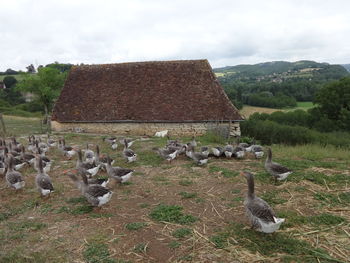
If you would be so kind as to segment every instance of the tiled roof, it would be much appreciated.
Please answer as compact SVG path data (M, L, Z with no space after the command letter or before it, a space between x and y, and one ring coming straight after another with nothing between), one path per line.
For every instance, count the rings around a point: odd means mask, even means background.
M72 68L66 81L60 96L55 105L52 119L61 122L117 122L121 121L142 122L188 122L242 120L237 110L229 100L216 78L207 60L186 60L184 61L166 61L144 62L77 66Z

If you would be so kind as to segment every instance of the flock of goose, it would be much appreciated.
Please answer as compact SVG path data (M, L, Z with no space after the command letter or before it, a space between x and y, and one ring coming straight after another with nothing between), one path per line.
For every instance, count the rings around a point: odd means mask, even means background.
M66 145L65 139L61 138L57 141L48 136L46 142L42 141L40 137L29 136L27 146L18 142L15 137L8 140L0 140L0 175L5 175L7 185L15 190L19 190L25 186L24 176L19 172L27 165L31 165L37 172L35 179L36 186L42 197L48 196L55 190L49 174L53 162L46 155L50 148L57 147L67 159L71 159L74 155L78 156L75 169L68 171L67 175L91 205L99 207L109 202L113 193L107 186L111 180L117 183L125 183L131 178L134 170L116 166L112 166L114 162L108 154L100 154L100 147L96 144L96 151L89 149L89 145L83 150ZM263 147L254 143L250 145L238 142L234 145L219 146L210 148L203 146L196 152L197 143L194 137L187 143L182 143L178 140L167 140L167 144L162 148L153 148L154 152L170 162L179 156L184 155L191 159L198 165L205 165L210 157L221 158L233 158L242 159L248 151L258 159L264 157L264 151ZM285 219L277 218L272 208L263 200L254 194L254 176L249 172L242 172L241 175L246 177L248 188L248 193L244 203L247 215L253 229L267 233L271 233L277 230ZM272 154L271 149L267 147L267 157L265 164L266 171L272 175L275 180L285 180L292 171L286 167L272 161ZM126 162L137 162L137 154L130 148L135 140L125 138L119 141L124 147L123 156ZM118 147L117 137L108 137L103 139L115 151ZM108 178L102 179L95 177L101 169L107 172Z

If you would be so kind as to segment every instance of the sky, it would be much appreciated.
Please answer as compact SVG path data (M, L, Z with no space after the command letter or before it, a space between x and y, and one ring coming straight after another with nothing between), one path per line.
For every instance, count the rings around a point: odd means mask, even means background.
M252 64L269 61L287 61L310 60L335 64L350 64L350 0L344 0L243 0L171 0L55 0L0 0L1 9L0 16L0 72L10 68L23 71L30 64L37 66L55 62L78 64L89 64L114 63L141 61L196 59L208 59L213 68L231 65L244 64Z

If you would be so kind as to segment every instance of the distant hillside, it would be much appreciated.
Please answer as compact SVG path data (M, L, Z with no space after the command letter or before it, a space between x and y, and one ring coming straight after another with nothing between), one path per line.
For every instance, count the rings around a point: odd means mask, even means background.
M306 79L309 81L315 80L316 81L326 82L332 80L336 80L349 74L344 68L346 66L335 65L331 65L327 63L319 63L312 61L284 62L286 61L277 61L273 62L268 62L251 65L239 65L213 69L220 80L224 82L231 81L240 81L252 83L257 82L270 82L279 83L296 79Z
M350 64L344 64L340 65L342 66L346 69L348 69L346 70L350 72Z
M238 105L242 103L255 106L278 107L292 106L296 104L296 101L312 101L315 94L320 87L329 82L340 79L350 74L342 65L333 65L326 63L319 63L312 61L300 61L294 62L276 61L274 62L268 62L251 65L244 65L230 66L213 69L216 75L231 100Z

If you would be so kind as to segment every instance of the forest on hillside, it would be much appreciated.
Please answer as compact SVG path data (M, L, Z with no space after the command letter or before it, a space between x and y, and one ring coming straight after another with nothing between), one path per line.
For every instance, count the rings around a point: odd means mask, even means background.
M342 65L333 65L326 63L319 63L311 61L285 62L281 60L276 62L269 62L252 65L240 65L214 69L214 71L225 90L228 96L239 109L244 103L249 105L275 108L292 107L296 106L296 101L313 101L316 93L320 88L326 84L350 75L350 74Z

